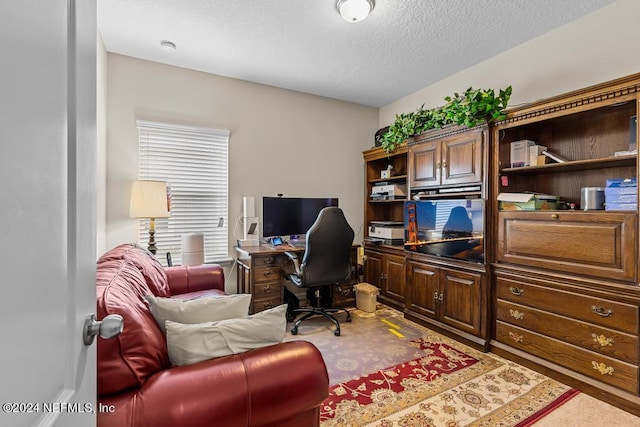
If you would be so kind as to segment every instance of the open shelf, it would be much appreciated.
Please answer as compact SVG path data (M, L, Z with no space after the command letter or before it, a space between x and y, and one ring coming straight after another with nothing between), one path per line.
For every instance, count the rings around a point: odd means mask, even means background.
M536 166L531 166L512 168L506 168L499 170L503 174L535 174L548 172L552 173L581 170L606 168L608 167L631 166L635 164L637 157L634 153L629 155L613 156L602 158L571 161L560 163L554 163Z

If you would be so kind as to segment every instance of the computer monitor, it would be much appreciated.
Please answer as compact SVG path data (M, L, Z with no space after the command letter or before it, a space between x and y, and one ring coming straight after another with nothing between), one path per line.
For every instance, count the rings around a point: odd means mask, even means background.
M331 206L338 206L338 198L304 198L282 197L269 197L265 196L263 199L262 219L263 233L263 237L286 236L303 236L314 223L319 213L323 208Z

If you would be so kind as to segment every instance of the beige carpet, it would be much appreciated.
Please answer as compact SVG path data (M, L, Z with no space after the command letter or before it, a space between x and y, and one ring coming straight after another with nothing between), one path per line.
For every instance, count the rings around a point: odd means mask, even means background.
M513 426L518 425L553 426L615 426L640 425L639 418L583 394L572 397L534 423L529 423L536 412L555 406L566 396L572 396L572 389L549 378L490 353L482 353L405 319L398 311L380 305L376 313L368 313L355 309L351 310L353 323L343 322L344 314L340 315L343 336L333 336L333 324L322 318L310 319L302 324L296 337L287 333L285 341L303 339L314 343L322 352L329 373L331 395L322 408L322 426L415 427L442 426L451 427L472 426ZM424 364L462 362L455 372L436 374L425 383L411 379L410 386L400 392L383 385L404 369L417 360Z

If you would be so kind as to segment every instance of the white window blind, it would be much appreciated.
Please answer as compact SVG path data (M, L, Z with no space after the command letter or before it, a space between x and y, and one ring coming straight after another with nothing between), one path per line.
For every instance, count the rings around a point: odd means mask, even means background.
M170 217L156 219L156 231L155 235L158 257L164 265L166 261L166 252L170 252L174 264L181 264L181 243L183 234L192 233L204 233L205 262L213 262L228 258L228 153L229 131L138 120L137 125L139 132L139 178L145 180L161 180L169 183L171 195L171 208ZM149 220L140 220L139 242L143 247L147 246Z

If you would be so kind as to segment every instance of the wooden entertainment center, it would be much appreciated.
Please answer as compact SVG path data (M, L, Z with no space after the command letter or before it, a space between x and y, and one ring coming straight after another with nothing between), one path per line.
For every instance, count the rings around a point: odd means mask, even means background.
M452 194L432 190L455 189L455 197L479 198L485 201L484 262L471 262L407 251L403 245L374 244L365 240L365 280L381 289L380 301L403 311L405 316L478 347L516 361L640 416L639 349L640 316L638 204L633 210L580 210L582 187L605 187L607 180L638 177L637 153L629 153L630 139L637 138L637 124L631 125L640 107L640 73L519 107L509 109L505 119L488 127L465 128L451 127L427 132L412 138L389 155L379 147L365 151L365 227L373 221L404 222L404 202L418 196L429 198L448 198ZM532 192L555 195L575 209L523 211L499 210L498 193ZM510 143L530 139L568 161L534 166L510 167ZM371 200L372 188L382 180L407 185L406 198L387 200ZM392 179L382 179L380 173L392 164Z

